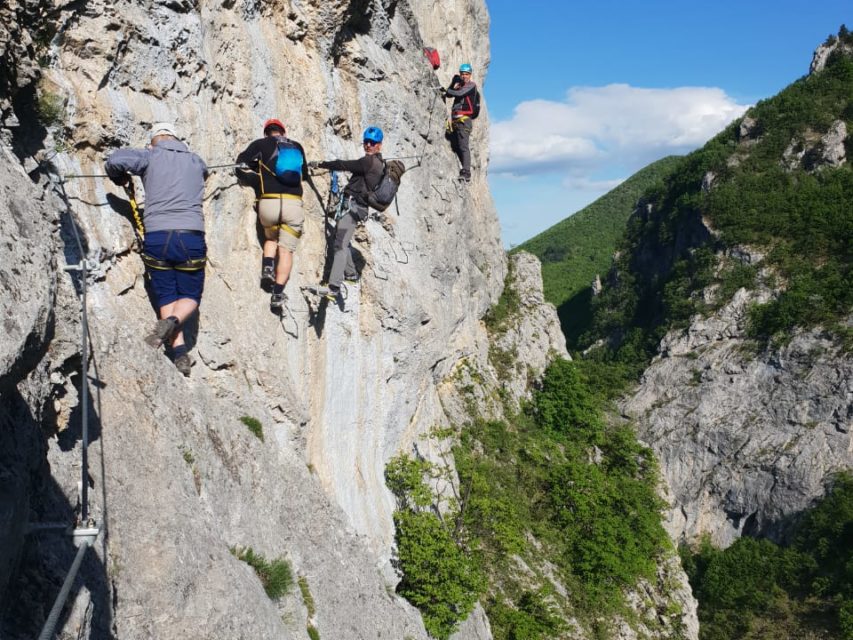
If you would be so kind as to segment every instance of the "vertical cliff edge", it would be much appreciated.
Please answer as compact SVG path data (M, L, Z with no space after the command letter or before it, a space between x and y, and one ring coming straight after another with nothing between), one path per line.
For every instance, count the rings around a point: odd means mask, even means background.
M309 625L326 638L426 638L418 613L394 593L392 499L383 482L385 463L446 420L438 389L462 359L481 359L487 369L488 340L480 319L502 292L506 261L486 180L488 118L485 112L476 123L473 144L475 177L470 187L457 184L458 164L443 136L446 108L431 87L446 83L458 62L471 62L481 87L489 61L487 12L481 1L197 2L21 2L0 10L2 53L2 278L5 332L0 353L3 478L0 505L5 638L34 637L76 551L70 539L52 532L27 532L27 523L73 522L79 511L82 383L89 384L89 515L103 530L84 564L60 623L67 637L304 638ZM306 228L288 288L289 312L276 318L258 284L260 257L251 192L238 186L229 169L214 171L206 186L205 213L210 261L201 313L189 336L197 364L185 380L165 356L141 342L154 318L123 192L101 178L59 179L67 174L101 174L105 154L120 146L143 146L152 121L172 120L187 143L211 165L227 164L256 136L267 117L280 117L311 159L359 156L361 129L372 123L386 130L385 157L407 157L392 233L372 219L355 236L363 267L361 285L349 288L345 311L310 307L298 287L321 279L325 243L322 205L314 193L306 192ZM286 558L303 585L278 601L268 599L254 571L231 552L248 546L268 559ZM89 359L81 362L80 272L64 270L88 259ZM422 46L438 47L447 64L437 75L425 61ZM482 620L459 637L490 637ZM328 177L316 175L320 198L328 197ZM246 427L260 423L262 440Z

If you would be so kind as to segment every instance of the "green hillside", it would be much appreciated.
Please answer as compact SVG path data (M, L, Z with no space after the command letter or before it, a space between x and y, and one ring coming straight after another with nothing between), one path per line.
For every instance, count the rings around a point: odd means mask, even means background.
M850 268L853 251L853 165L849 160L835 167L823 158L828 143L823 139L842 122L853 133L853 56L835 51L824 70L798 80L774 97L760 102L745 115L749 123L735 122L701 149L687 156L662 184L647 191L643 198L652 205L651 213L630 218L617 262L614 283L593 301L593 327L581 341L581 347L606 337L610 346L598 357L627 364L633 373L641 369L667 329L685 325L694 313L705 313L726 302L739 287L754 287L759 268L733 259L717 264L722 250L740 244L761 250L771 281L783 291L777 299L751 309L749 331L758 342L784 341L793 328L821 325L849 342L850 331L841 320L853 309L853 285ZM719 284L717 299L709 303L700 294L704 288ZM848 134L844 143L848 159L853 157L853 137Z
M642 195L651 207L630 218L612 271L603 292L592 301L592 328L578 341L581 348L598 343L579 364L599 392L615 394L644 370L666 331L686 326L694 314L708 314L729 300L740 287L766 286L779 292L774 299L749 309L748 330L756 349L771 349L789 339L797 328L821 327L848 351L853 343L853 331L847 322L853 308L853 57L853 35L844 29L831 41L848 45L832 53L824 70L799 79L774 97L763 101L699 150L687 156L663 182ZM723 552L705 545L683 557L699 607L701 640L754 640L776 638L853 639L853 577L850 551L853 532L852 486L849 476L842 476L824 505L805 515L790 532L793 542L780 548L765 540L743 538ZM758 264L725 250L745 246ZM702 295L713 287L716 292L711 298Z
M649 165L585 208L517 247L512 252L527 251L541 259L545 298L557 307L564 333L570 346L574 345L579 335L587 326L590 318L591 284L596 274L605 275L609 268L618 241L624 232L625 224L641 194L649 188L659 183L678 166L681 157L669 156Z

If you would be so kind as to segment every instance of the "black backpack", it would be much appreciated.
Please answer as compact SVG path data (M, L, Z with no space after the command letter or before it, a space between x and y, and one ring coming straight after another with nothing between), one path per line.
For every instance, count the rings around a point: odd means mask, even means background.
M480 112L480 95L479 90L475 88L473 95L471 98L472 104L472 113L470 116L471 119L475 119L479 116Z
M381 212L386 210L395 199L400 183L402 175L406 170L405 166L401 161L393 160L383 163L383 173L381 179L373 190L368 191L367 196L367 201L369 206L374 209Z

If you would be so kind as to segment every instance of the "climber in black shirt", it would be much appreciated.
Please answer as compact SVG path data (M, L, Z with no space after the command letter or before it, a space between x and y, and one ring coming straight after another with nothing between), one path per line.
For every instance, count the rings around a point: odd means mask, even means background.
M273 287L269 305L273 311L279 311L285 303L284 289L292 268L293 256L302 233L304 218L302 198L303 194L302 179L308 179L308 169L303 148L299 143L285 137L285 126L279 119L269 119L263 124L264 137L253 142L237 156L236 163L247 165L250 169L237 169L238 178L244 183L255 188L258 218L265 234L263 250L261 282L264 287ZM292 167L282 169L282 164L289 161ZM276 254L279 261L275 265Z
M327 289L320 287L321 294L342 307L343 301L340 289L342 283L345 279L351 282L357 281L359 277L353 261L350 244L357 224L368 218L368 192L376 188L383 176L384 164L381 154L383 132L379 127L369 126L364 132L363 138L364 156L356 161L335 160L315 163L311 165L319 168L351 172L352 176L344 190L341 215L337 223L334 240L333 260Z

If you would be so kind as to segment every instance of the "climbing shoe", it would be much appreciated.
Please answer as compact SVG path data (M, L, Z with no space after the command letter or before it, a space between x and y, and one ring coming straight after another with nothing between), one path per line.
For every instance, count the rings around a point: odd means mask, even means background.
M170 316L169 318L158 320L150 334L144 338L145 342L150 346L154 348L158 348L164 343L171 339L177 331L179 326L178 320Z
M275 293L271 294L270 302L270 306L271 310L276 311L280 311L284 306L287 300L286 296L283 292L281 293Z
M343 295L340 289L335 289L329 288L321 295L327 300L336 304L342 308L344 303Z
M275 280L275 276L274 267L270 265L262 266L261 281L261 286L272 286Z
M360 283L360 279L361 279L360 275L356 275L352 276L345 276L343 281L347 284L352 285L356 285Z
M175 367L180 373L186 377L188 377L190 374L192 366L195 364L192 358L188 354L184 354L175 358L174 363Z

